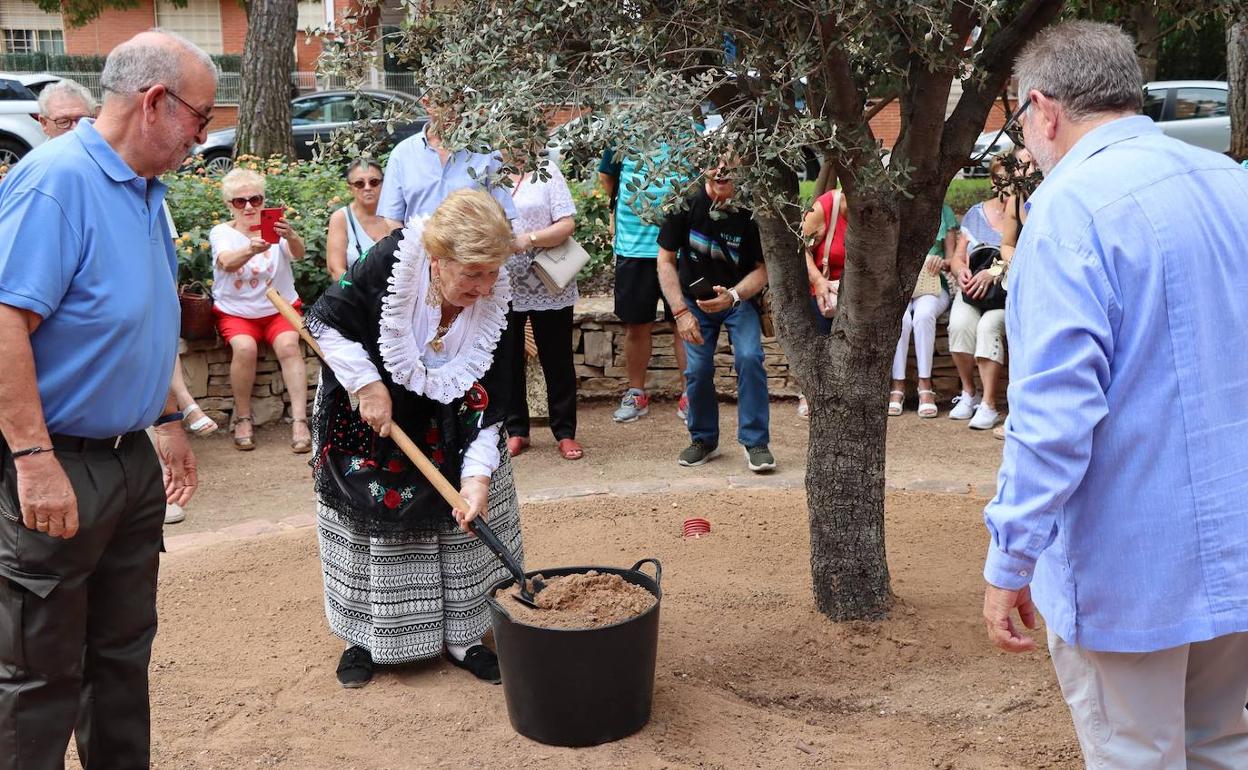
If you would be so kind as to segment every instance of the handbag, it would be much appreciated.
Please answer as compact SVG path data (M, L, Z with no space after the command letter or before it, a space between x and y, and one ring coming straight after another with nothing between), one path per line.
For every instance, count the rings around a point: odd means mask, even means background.
M939 295L944 292L944 287L941 280L940 272L933 274L926 269L926 261L924 267L920 270L912 296L914 298L926 295Z
M216 323L212 312L213 298L201 282L194 281L179 287L178 296L181 313L181 325L180 336L188 340L203 340L215 338L216 333Z
M556 295L562 292L576 277L579 272L590 261L590 255L574 238L570 237L560 245L538 250L533 259L532 270L542 282L550 294Z
M1007 294L1005 288L998 283L991 284L986 293L978 299L972 299L963 291L962 296L962 301L984 312L1005 308ZM974 249L968 257L969 267L972 274L977 274L982 270L989 269L1001 256L1000 249L986 244L982 244Z

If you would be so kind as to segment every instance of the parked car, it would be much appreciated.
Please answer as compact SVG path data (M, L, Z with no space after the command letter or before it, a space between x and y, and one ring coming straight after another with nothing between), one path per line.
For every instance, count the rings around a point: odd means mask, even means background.
M357 92L350 89L318 92L297 97L291 101L292 136L295 154L299 159L311 160L316 140L329 140L335 133L351 127L353 123L363 120L371 121L379 143L378 151L387 151L401 140L421 131L428 120L416 98L400 92L368 90L358 92L361 101L357 104ZM204 143L193 148L192 154L203 158L206 166L215 173L224 173L233 167L236 127L209 132ZM410 118L398 121L393 134L386 133L383 117L389 109L397 109Z
M14 75L0 74L0 165L11 166L46 139L38 123L38 106L35 95Z
M45 87L63 79L62 77L49 73L19 73L14 76L34 94L37 98Z
M1150 82L1144 86L1143 113L1155 121L1165 134L1194 145L1220 153L1227 153L1230 145L1230 119L1227 106L1228 84L1224 81L1164 81ZM994 155L1013 151L1013 142L1007 137L995 130L982 133L977 139L971 154L971 162L964 169L964 176L987 176L989 163ZM990 150L981 161L975 161L989 146L992 142Z

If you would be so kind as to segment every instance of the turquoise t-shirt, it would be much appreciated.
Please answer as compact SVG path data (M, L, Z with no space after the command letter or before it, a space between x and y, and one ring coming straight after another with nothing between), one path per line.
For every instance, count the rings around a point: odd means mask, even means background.
M933 245L929 248L928 255L932 255L944 257L944 244L946 235L950 229L957 229L959 226L955 215L951 207L947 203L942 206L941 222Z
M606 150L599 167L600 172L616 178L615 231L613 250L617 257L644 258L657 258L659 248L657 243L660 227L643 221L639 215L628 203L635 193L628 187L634 180L643 178L638 162L631 158L617 159L612 150ZM675 188L675 179L670 179L661 184L652 184L647 187L644 194L655 196L655 205L661 205ZM667 149L660 149L654 158L655 162L661 162L667 157Z

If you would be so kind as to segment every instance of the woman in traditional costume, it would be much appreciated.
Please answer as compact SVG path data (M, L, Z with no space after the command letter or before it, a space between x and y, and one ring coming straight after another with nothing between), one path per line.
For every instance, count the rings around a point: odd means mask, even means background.
M445 655L482 680L499 682L497 656L480 642L488 627L485 591L508 573L468 528L476 516L487 518L502 542L522 560L518 505L509 458L503 450L507 362L506 318L510 289L503 265L514 249L511 227L500 205L484 192L464 190L451 194L430 217L415 217L353 264L307 314L308 328L321 345L328 368L323 367L313 417L316 455L313 465L327 618L332 631L348 643L336 673L343 687L361 687L371 679L374 664L397 664ZM399 425L453 483L457 480L468 510L453 510L389 438L391 425Z

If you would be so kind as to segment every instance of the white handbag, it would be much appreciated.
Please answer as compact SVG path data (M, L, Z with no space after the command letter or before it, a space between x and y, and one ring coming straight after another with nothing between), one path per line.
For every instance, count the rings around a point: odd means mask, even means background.
M562 292L573 280L590 259L589 254L574 238L570 237L558 246L538 250L533 260L532 269L545 286L550 294L556 295Z

